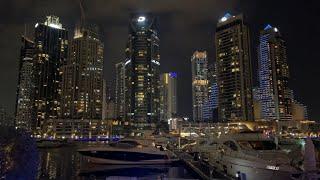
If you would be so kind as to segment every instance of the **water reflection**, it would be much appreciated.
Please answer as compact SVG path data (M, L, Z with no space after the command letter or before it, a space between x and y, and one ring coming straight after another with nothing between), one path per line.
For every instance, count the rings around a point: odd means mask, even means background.
M38 179L75 179L79 180L90 179L166 179L170 178L185 179L194 179L190 173L183 167L179 164L174 164L170 166L162 165L157 166L143 165L99 165L88 163L86 159L78 153L76 151L77 147L62 147L64 148L46 149L40 149L40 161L38 175Z
M76 179L77 175L77 171L82 163L82 161L81 156L77 153L75 148L71 147L66 147L64 148L44 149L40 149L40 163L39 168L38 179Z

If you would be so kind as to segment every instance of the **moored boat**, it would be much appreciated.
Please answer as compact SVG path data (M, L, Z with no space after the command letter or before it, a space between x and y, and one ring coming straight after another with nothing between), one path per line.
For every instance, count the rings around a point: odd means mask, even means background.
M132 164L166 164L171 163L177 160L171 151L166 150L162 147L157 148L154 142L150 142L149 140L144 140L126 139L117 142L111 143L108 145L101 147L91 147L83 149L78 150L78 152L88 158L90 162L102 164L127 164L125 165Z

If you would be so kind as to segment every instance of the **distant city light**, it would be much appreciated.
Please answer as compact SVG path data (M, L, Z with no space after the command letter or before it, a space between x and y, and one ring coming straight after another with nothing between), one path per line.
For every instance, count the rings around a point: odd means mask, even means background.
M140 16L138 19L138 22L142 22L145 21L146 18L144 16Z
M273 29L275 30L273 31L278 32L278 29L276 28Z
M38 27L39 23L36 23L35 26L35 28Z
M170 72L169 75L171 78L176 78L177 77L177 73L175 72Z

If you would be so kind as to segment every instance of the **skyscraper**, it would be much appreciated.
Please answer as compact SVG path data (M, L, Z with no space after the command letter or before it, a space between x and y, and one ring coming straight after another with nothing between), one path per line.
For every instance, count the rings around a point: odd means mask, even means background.
M227 14L218 21L215 37L216 55L218 74L217 78L219 89L219 96L218 100L219 106L219 121L223 122L241 120L253 120L252 86L252 74L251 70L250 47L249 29L245 23L242 15L234 16Z
M169 72L171 73L164 73L160 75L160 120L163 121L168 121L168 119L172 118L176 115L177 111L177 73L173 72Z
M254 111L254 120L260 120L262 119L261 102L261 91L259 87L254 87L252 91L253 93L253 103L254 109L253 107Z
M208 99L208 66L207 53L206 51L200 52L202 51L194 51L192 58L191 56L192 76L192 87L193 107L193 121L201 122L204 120L203 116L203 112L204 104Z
M129 25L129 34L127 47L126 51L127 59L125 63L126 73L126 119L131 121L133 125L141 127L150 125L151 122L159 122L159 79L160 57L159 45L160 41L159 37L156 17L150 14L132 14Z
M208 98L206 102L204 103L203 114L204 121L211 122L217 121L218 115L218 90L217 77L216 73L217 73L216 65L215 64L213 65L209 65L208 72Z
M63 76L62 103L62 117L72 119L102 119L103 90L103 52L104 46L100 39L97 27L93 26L94 27L77 27L75 31L76 32L74 37L71 41L69 47L69 58L67 63L62 68Z
M125 64L122 62L115 64L116 70L116 88L116 94L115 98L116 110L115 115L116 113L116 118L120 120L124 120L125 114Z
M116 108L114 99L111 93L111 87L108 85L107 84L106 80L104 80L103 87L103 106L102 115L102 119L105 120L115 119L116 117L115 112L116 114Z
M55 16L47 16L46 22L42 23L37 23L35 26L35 54L34 58L35 66L35 106L37 125L40 129L48 118L53 119L60 117L61 107L61 99L62 83L61 85L62 77L62 65L66 63L68 51L68 31L63 28L61 23L59 22L59 18Z
M259 62L259 74L260 90L262 114L262 118L268 120L290 120L292 117L291 106L292 100L290 97L290 92L288 85L289 73L287 61L285 41L283 40L281 35L278 29L268 25L260 32L260 40L258 52Z
M20 50L19 69L18 82L16 98L15 122L16 128L22 128L26 130L30 131L35 127L34 104L34 66L33 55L34 57L34 42L30 40L23 35L21 39L22 45Z

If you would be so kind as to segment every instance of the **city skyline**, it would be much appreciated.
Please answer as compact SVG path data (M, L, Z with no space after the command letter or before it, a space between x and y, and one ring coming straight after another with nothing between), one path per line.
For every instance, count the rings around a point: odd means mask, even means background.
M190 97L187 101L188 94L191 94L191 88L190 83L185 83L192 80L188 77L190 77L191 73L189 74L186 72L190 72L190 68L186 68L191 66L190 65L188 60L190 59L185 57L184 58L180 58L175 62L172 61L170 56L168 55L162 55L165 54L170 54L164 50L163 50L161 54L161 62L165 61L164 62L161 66L162 70L164 69L168 71L176 71L187 80L183 80L180 84L180 80L179 82L178 89L182 89L186 88L190 89L189 92L181 93L183 94L178 93L181 98L177 98L182 100L183 101L177 103L185 106L179 106L179 111L178 113L182 115L187 115L191 116L191 99ZM297 83L298 84L295 79L296 78L300 75L296 69L300 67L293 63L294 62L291 57L293 57L292 52L294 52L294 50L289 48L295 43L295 42L290 39L287 34L290 31L282 30L285 25L278 23L275 22L270 24L275 24L283 33L284 38L288 43L288 62L290 66L290 70L293 74L293 84ZM214 59L215 59L213 55L212 56L214 49L214 43L213 38L214 34L213 30L206 35L207 36L201 35L200 39L205 37L206 41L205 45L203 46L211 45L208 47L204 47L206 48L201 47L201 41L200 43L198 42L194 45L191 43L193 50L200 48L209 52L209 56L208 61L209 61L211 65ZM310 93L301 93L301 87L296 88L299 85L293 85L292 89L296 92L295 93L299 100L300 100L306 105L307 105L310 110L311 114L310 115L311 119L317 120L315 111L317 106L309 102L312 100L306 100L308 96L306 96ZM114 64L116 64L111 62L120 59L122 59L123 53L124 47L125 49L125 44L123 44L121 49L117 50L119 51L119 56L117 59L109 58L105 58L105 62L110 65L104 65L107 70L103 73L105 73L104 77L109 81L113 81L111 80L115 78L114 77L111 72L114 72ZM12 108L10 104L14 104L14 100L13 98L12 102L8 99L2 96L1 98L3 103L1 105L9 108L12 113ZM163 35L163 31L160 30L160 36L164 38L160 40L165 39L165 40L161 42L161 47L166 46L167 43L164 45L165 41L168 37L164 35ZM212 27L217 23L218 17L217 19L207 22L207 26L211 25ZM256 29L255 32L251 34L251 39L255 39L256 42L258 38L258 36L253 34L257 34ZM178 55L180 56L184 56L188 55L189 58L193 51L191 51L187 53L180 53L184 55ZM268 23L267 20L263 20L263 18L261 18L264 22L260 24L262 24L259 28L260 30L263 26L263 25ZM255 55L255 57L251 59L252 63L257 64L257 59ZM66 22L68 23L64 23L64 26L67 26L68 30L73 30L67 25L71 24L67 21ZM253 68L253 73L255 77L256 80L257 78L256 68ZM7 94L9 91L6 92L5 89L1 89L2 94ZM107 48L105 50L105 54L108 54L108 47L111 48L107 44ZM237 13L233 13L232 8L226 10L232 13L232 14L236 14ZM11 61L15 61L16 65L18 61L18 58L14 59L11 59ZM169 28L165 25L167 24L162 25L162 22L159 27L164 26L165 26L164 29ZM243 13L250 19L251 17L244 11ZM108 39L108 34L104 33L105 39ZM217 14L221 17L224 13L222 12ZM178 51L184 47L182 46L177 46L179 47L177 51ZM248 23L252 26L257 26L251 22ZM16 49L15 48L16 52L15 54L19 54L18 51L20 50ZM186 48L182 51L187 52L188 48ZM252 50L252 54L256 53L256 51ZM182 66L178 68L178 67L181 62ZM167 18L165 17L160 14L160 18L162 17ZM75 17L74 20L75 21L79 18ZM169 34L165 31L164 30L164 34ZM45 15L49 15L50 14L46 14L41 16L44 17ZM106 43L111 43L112 41L111 40ZM109 33L109 37L113 36ZM35 17L35 19L39 18L40 17ZM16 86L15 84L13 88L17 87ZM54 15L54 12L50 13ZM122 35L125 37L126 39L126 35ZM171 64L172 62L172 66L168 66ZM16 69L18 67L12 67ZM23 33L21 31L20 35ZM12 88L10 84L10 89ZM313 90L309 89L307 89L311 91ZM20 37L18 34L17 37ZM168 69L168 68L172 68L173 69ZM301 95L301 94L305 94L305 95ZM165 58L162 57L165 56ZM242 11L237 11L240 12ZM60 18L63 19L65 18ZM302 83L304 82L299 82Z

